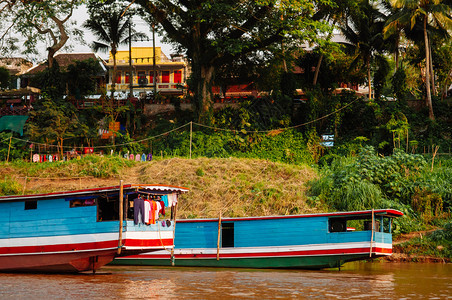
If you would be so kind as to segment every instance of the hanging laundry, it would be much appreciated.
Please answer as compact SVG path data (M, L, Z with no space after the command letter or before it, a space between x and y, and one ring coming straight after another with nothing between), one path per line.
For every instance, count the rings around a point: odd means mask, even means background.
M151 206L149 219L149 223L151 224L155 224L158 217L158 203L154 201L150 201ZM156 219L156 216L157 214L157 218Z
M175 206L177 203L177 194L173 193L175 194L171 194L167 195L168 197L168 206Z
M135 161L140 161L141 160L141 156L138 154L136 154L135 159Z
M130 153L129 160L134 160L134 156L135 155L131 154Z
M154 202L156 203L155 219L157 221L159 219L159 215L161 210L161 205L159 201Z
M168 199L168 195L163 195L161 198L161 199L164 203L164 207L168 207L170 206L169 203Z
M159 201L160 207L159 213L163 215L161 216L164 216L166 212L165 211L165 206L164 201Z
M145 211L144 209L145 213L144 217L145 221L145 224L151 224L151 216L153 215L152 210L152 205L153 201L146 199L145 201L144 199Z
M145 210L144 201L141 197L137 197L139 198L134 199L134 223L136 224L145 223Z
M146 161L146 155L143 153L141 157L141 161L144 162Z
M149 153L147 156L147 161L152 161L152 153Z

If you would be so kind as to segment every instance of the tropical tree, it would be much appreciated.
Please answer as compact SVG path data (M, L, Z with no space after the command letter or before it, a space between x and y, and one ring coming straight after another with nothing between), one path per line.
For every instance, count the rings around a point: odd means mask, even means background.
M340 26L341 31L348 42L352 44L354 53L354 61L353 66L361 62L367 71L367 81L369 89L368 94L369 99L372 99L372 87L371 64L376 54L384 49L384 42L382 30L383 30L385 22L385 16L378 8L377 3L367 0L360 0L354 10L349 13L346 23L342 26Z
M347 22L347 18L349 14L349 11L354 9L357 4L355 0L336 0L330 5L320 5L317 10L313 18L316 20L320 20L325 19L332 24L333 28L338 24L345 25ZM332 52L337 51L336 43L330 42L333 35L333 30L328 34L326 39L319 39L319 44L316 51L320 53L315 70L312 84L315 86L317 84L321 65L325 55L330 55Z
M102 51L106 52L110 51L113 58L113 63L112 94L115 88L117 68L116 61L116 56L119 45L124 45L128 43L130 39L147 37L142 33L137 32L132 28L130 37L129 36L129 31L131 24L131 18L132 10L127 10L127 6L116 1L106 4L95 0L88 3L88 9L89 19L85 22L83 26L91 31L98 40L93 42L92 47L93 51Z
M70 18L72 17L74 9L84 1L82 0L73 0L69 1L63 0L42 0L40 1L12 1L5 7L12 16L11 25L12 29L25 37L24 47L25 47L24 53L29 54L36 53L39 40L47 43L47 55L49 68L53 68L54 56L57 51L64 47L70 36L81 36L81 31L71 26Z
M429 38L428 26L442 30L446 33L448 29L452 29L452 20L451 15L452 9L448 0L390 0L391 5L398 11L389 18L384 29L386 34L394 32L400 25L409 25L412 30L415 25L422 24L425 52L425 66L424 70L425 74L426 98L426 104L429 110L429 117L432 121L435 119L433 110L430 83L431 69L431 52Z
M63 157L64 141L69 138L74 138L76 130L80 125L79 121L74 112L69 105L70 104L65 105L55 102L48 97L45 93L41 102L34 110L30 111L30 121L26 123L27 132L33 140L39 140L43 141L47 144L51 144L56 140L61 157Z
M286 0L251 1L210 0L192 1L178 0L174 1L162 0L156 1L139 0L135 2L151 15L151 22L160 25L159 29L165 36L167 41L172 42L181 52L185 52L191 63L193 88L196 108L200 120L208 119L212 104L212 84L214 80L216 71L219 67L237 60L243 56L265 50L272 45L280 45L285 38L304 37L309 36L316 37L320 22L314 21L312 17L318 3L326 3L330 1Z

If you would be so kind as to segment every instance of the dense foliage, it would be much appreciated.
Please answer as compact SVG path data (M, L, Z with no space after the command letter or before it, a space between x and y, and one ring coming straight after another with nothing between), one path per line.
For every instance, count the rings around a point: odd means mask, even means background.
M397 220L399 225L398 232L404 232L419 229L428 224L439 224L449 217L452 206L452 170L449 165L438 166L432 170L425 157L417 154L409 154L397 149L392 156L382 156L376 153L372 147L364 147L357 156L348 158L340 157L333 157L321 170L321 178L312 182L310 191L311 195L311 201L315 202L319 201L325 203L334 210L340 210L344 211L377 208L393 208L398 209L405 213L407 217ZM325 162L328 157L323 157Z

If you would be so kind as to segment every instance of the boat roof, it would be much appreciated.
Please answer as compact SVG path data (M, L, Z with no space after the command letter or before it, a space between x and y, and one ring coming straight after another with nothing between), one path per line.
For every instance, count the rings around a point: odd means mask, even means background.
M113 192L119 192L121 186L112 186L78 190L57 192L41 194L18 195L4 196L0 196L0 201L12 201L29 200L50 199L71 197L83 195L92 195ZM124 191L134 191L132 190L166 194L175 193L179 194L188 192L189 188L168 185L152 184L124 184L123 187Z
M361 219L371 218L373 212L375 216L398 217L403 216L403 213L397 210L393 209L377 209L375 210L365 210L361 211L341 212L320 213L312 214L294 215L276 216L271 216L249 217L223 218L221 220L225 222L230 221L242 221L261 220L278 219L301 218L323 217L336 218ZM218 218L212 218L208 219L187 219L177 220L177 222L218 222Z

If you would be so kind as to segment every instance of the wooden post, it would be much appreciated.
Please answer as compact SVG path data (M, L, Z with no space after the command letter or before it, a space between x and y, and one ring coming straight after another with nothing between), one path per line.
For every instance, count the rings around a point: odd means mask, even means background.
M218 229L217 246L217 261L218 261L220 257L219 256L220 245L221 233L221 224L222 214L220 210L220 213L218 221Z
M23 196L25 193L26 187L28 174L27 176L26 174L23 188Z
M174 243L175 237L176 222L177 208L177 204L178 206L177 202L174 208L174 218L173 223L174 221L173 228L173 246L171 250L171 265L174 266L175 264L174 250L174 246L175 242Z
M193 122L191 120L190 123L190 147L189 145L190 149L190 154L189 158L191 159L192 155L192 126Z
M119 234L118 249L117 251L118 255L121 253L122 243L123 223L123 180L120 180L119 202Z
M436 146L434 150L432 147L432 154L433 152L432 161L431 170L433 173L434 163L435 157L439 148L439 146Z
M12 135L11 134L10 138L8 151L7 158L7 163L9 160L10 151L11 147Z
M372 207L372 222L371 226L372 224L371 237L370 248L370 252L369 257L373 256L372 255L373 242L374 230L374 210Z

